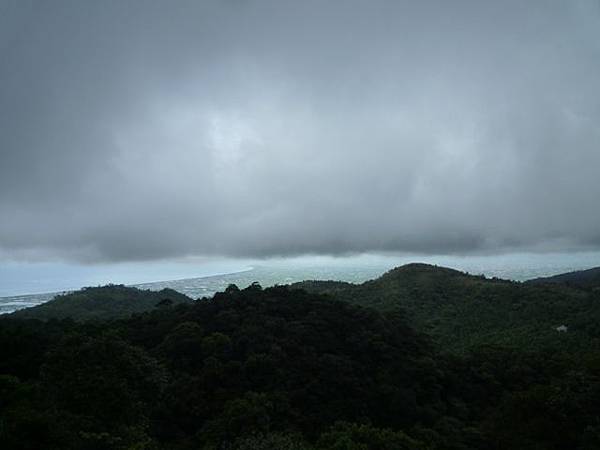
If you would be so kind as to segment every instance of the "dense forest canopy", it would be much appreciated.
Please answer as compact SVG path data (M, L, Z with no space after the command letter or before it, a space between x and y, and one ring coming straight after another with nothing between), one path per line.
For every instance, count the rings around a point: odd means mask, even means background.
M338 282L306 281L292 286L382 311L403 311L413 326L435 338L445 351L466 351L481 345L500 345L511 348L534 350L540 347L569 351L585 348L598 348L600 335L600 291L589 288L580 288L569 284L536 282L522 283L471 275L451 269L423 264L409 264L389 271L379 278L359 285ZM557 328L565 326L567 333L557 332Z
M156 293L118 286L90 289L60 297L45 306L0 318L0 446L9 449L254 449L311 450L482 449L600 449L600 354L593 324L599 320L596 291L557 285L535 286L477 277L448 269L411 264L391 271L377 280L358 285L335 282L313 282L262 289L257 283L241 290L233 286L209 299L195 301L166 290ZM568 325L568 331L556 331L559 317ZM114 314L99 313L114 306ZM70 304L74 315L67 319Z

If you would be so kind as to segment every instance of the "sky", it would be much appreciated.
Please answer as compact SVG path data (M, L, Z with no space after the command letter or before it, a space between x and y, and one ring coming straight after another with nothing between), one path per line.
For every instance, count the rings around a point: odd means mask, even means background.
M105 265L193 258L260 258L405 252L457 255L600 250L600 4L599 0L459 1L263 1L255 0L201 1L62 1L0 0L0 263Z

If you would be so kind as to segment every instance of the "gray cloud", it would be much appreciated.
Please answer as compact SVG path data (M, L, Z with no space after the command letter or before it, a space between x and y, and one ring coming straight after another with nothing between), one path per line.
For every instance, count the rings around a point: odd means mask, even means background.
M66 258L85 261L137 260L190 255L262 256L373 251L458 252L600 247L600 22L600 4L596 1L425 1L421 2L367 1L331 2L233 1L121 2L0 0L0 258Z

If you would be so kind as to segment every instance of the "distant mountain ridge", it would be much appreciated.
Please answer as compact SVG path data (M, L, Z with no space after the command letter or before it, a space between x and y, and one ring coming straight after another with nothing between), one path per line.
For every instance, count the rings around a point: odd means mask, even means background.
M419 331L429 334L449 352L461 352L482 345L498 345L523 348L545 346L568 349L583 345L600 345L600 290L582 289L569 281L581 274L594 274L596 269L553 277L557 281L550 282L539 280L523 283L469 274L458 270L420 263L412 263L392 269L376 279L359 284L337 281L304 281L290 285L287 289L302 289L311 293L324 294L334 299L387 312L401 312ZM53 300L39 306L18 311L11 315L19 318L56 319L71 318L78 321L126 318L134 314L155 310L167 304L190 303L192 299L174 290L151 291L122 286L106 286L95 288L88 288L72 293L58 296ZM558 329L567 331L559 334Z
M600 288L600 267L597 267L589 269L570 272L547 277L542 277L526 281L530 284L559 284L586 289Z
M165 289L158 291L143 290L133 287L129 287L122 285L108 285L100 287L89 287L67 294L57 295L54 299L40 305L16 311L9 316L20 318L28 318L45 320L70 318L76 320L102 320L124 318L136 313L140 313L152 310L162 306L183 303L192 303L192 299L172 289Z

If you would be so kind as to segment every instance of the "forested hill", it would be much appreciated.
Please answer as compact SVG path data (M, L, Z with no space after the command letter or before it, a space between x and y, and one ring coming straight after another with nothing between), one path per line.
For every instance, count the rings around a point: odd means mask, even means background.
M600 266L592 269L571 272L548 277L537 278L526 282L529 284L562 284L567 286L585 289L600 289Z
M122 285L110 285L99 287L89 287L70 293L56 296L53 300L37 306L20 310L10 314L15 317L38 319L44 320L70 318L76 320L102 320L120 318L125 318L135 313L140 313L171 304L190 303L192 299L172 289L164 289L160 291L143 290Z
M293 287L305 289L309 291L328 294L334 298L384 311L399 310L404 312L410 322L420 330L431 335L447 350L462 351L481 345L490 344L521 348L535 348L539 346L567 349L581 346L597 346L600 332L600 292L586 291L555 284L536 285L470 275L456 270L423 264L410 264L392 270L377 279L357 285L348 283L310 281L294 284ZM566 332L556 331L564 324Z
M379 279L357 286L340 283L304 283L335 294L322 295L288 287L262 288L255 284L242 290L233 286L205 301L164 301L174 293L138 291L140 298L146 296L149 310L118 320L33 320L18 314L0 317L0 449L98 450L504 450L508 449L589 450L600 448L600 355L591 330L576 331L540 333L535 342L517 346L531 331L537 315L542 323L566 305L561 313L598 323L598 312L589 306L593 293L556 286L539 287L473 277L453 270L412 264L389 272ZM73 304L130 305L132 289L112 287L84 292ZM337 296L378 306L378 310L336 300ZM112 292L124 295L121 303L96 296ZM463 352L451 354L452 332ZM569 351L557 351L557 346L574 339ZM426 324L437 333L432 341L423 331Z
M255 285L241 291L233 286L205 301L166 307L120 321L91 322L22 320L12 316L0 319L0 447L8 449L198 449L263 450L396 449L462 448L462 441L483 442L484 438L472 429L482 416L478 401L464 412L465 390L446 370L444 360L436 361L436 353L428 341L399 317L283 287L265 289Z
M471 275L453 269L423 264L409 264L391 270L378 278L358 285L335 281L307 281L291 285L292 289L299 288L315 293L326 294L332 298L384 311L399 311L419 330L430 335L440 343L445 350L461 352L482 345L492 344L518 348L536 348L540 346L568 350L580 347L600 347L600 290L576 288L570 284L541 282L522 283ZM53 318L70 318L81 321L126 318L132 314L159 309L168 304L189 303L193 300L173 290L149 291L123 286L111 286L88 288L58 297L50 302L14 313L15 317L47 320ZM589 281L595 271L584 271ZM574 273L555 277L571 279Z

